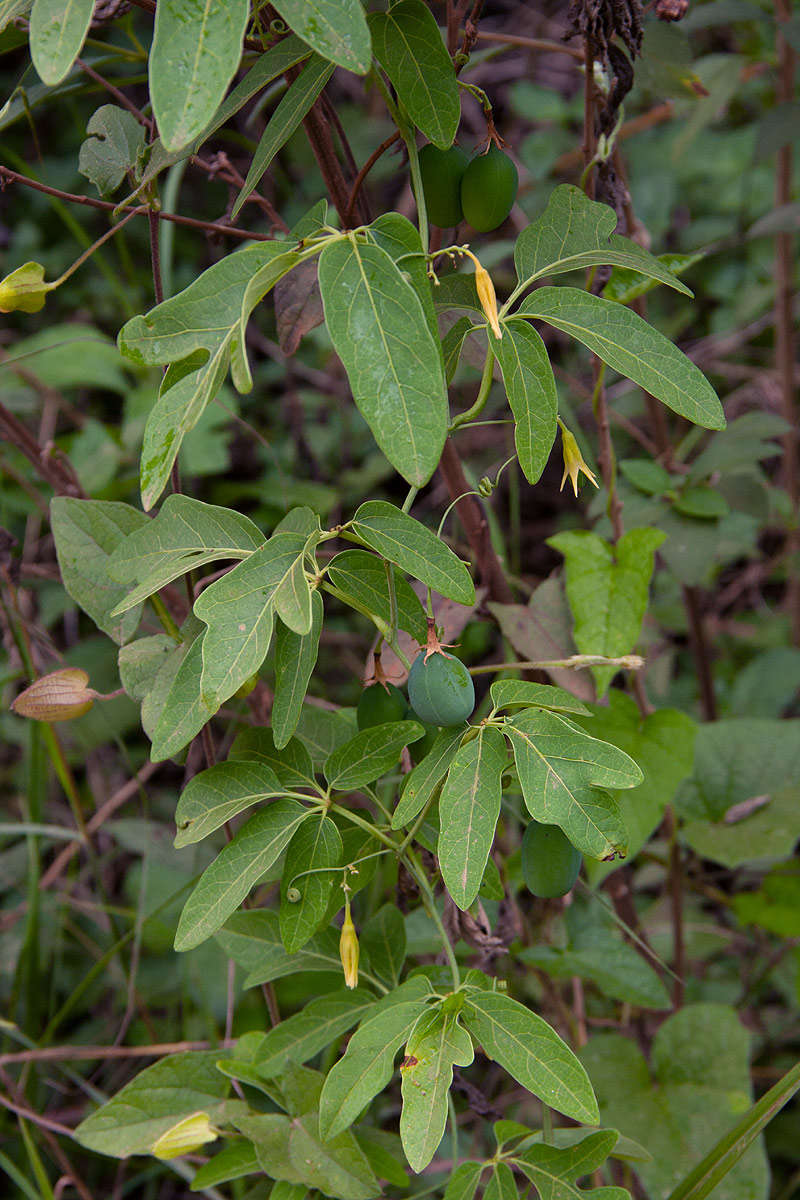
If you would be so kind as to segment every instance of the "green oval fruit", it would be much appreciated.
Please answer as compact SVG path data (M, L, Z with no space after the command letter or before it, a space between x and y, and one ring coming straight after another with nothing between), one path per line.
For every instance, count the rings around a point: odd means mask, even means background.
M539 823L533 820L524 832L521 850L521 862L523 877L530 892L537 897L552 898L563 896L573 888L579 873L582 862L582 855L571 843L559 826Z
M461 204L464 217L474 229L480 232L492 231L502 224L509 215L517 194L518 184L518 173L513 161L496 146L492 145L487 153L473 158L469 163L461 179Z
M405 698L398 688L391 684L376 683L362 691L357 708L357 723L359 731L382 724L404 720L407 702Z
M463 218L460 193L462 177L469 162L468 153L455 145L444 151L429 143L419 151L419 160L422 183L428 218L435 225L446 228L458 225Z
M433 653L425 660L426 651L422 651L412 665L408 680L409 700L417 716L426 724L449 726L459 724L467 720L474 708L475 702L474 686L468 670L460 660L440 652Z

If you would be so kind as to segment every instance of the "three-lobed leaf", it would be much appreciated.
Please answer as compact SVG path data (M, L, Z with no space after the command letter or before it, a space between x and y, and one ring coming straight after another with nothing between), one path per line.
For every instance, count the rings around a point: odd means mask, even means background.
M268 766L257 762L239 762L230 760L215 765L194 776L185 787L179 799L175 814L177 830L174 845L178 848L197 842L222 826L240 812L261 800L281 795L284 789L279 779Z
M628 654L633 648L639 636L647 605L649 585L653 573L655 552L666 538L662 530L651 528L630 529L613 546L590 530L565 531L548 539L548 544L564 555L567 597L575 620L574 638L580 653L616 657ZM604 695L615 673L615 667L593 667L599 695Z
M279 856L300 824L310 815L310 811L297 801L282 798L274 802L251 818L235 835L201 877L183 908L175 937L175 949L181 951L192 949L217 932Z
M285 1019L266 1033L254 1057L254 1063L262 1074L269 1077L278 1075L289 1062L300 1064L309 1060L357 1024L367 1018L371 1008L375 1002L374 997L364 989L341 989L310 1001L301 1011Z
M325 774L331 787L340 791L355 789L373 782L396 765L404 746L420 739L424 734L424 729L418 722L404 720L366 728L339 747L327 758L324 767Z
M454 1065L467 1066L473 1061L474 1053L470 1036L458 1022L457 1014L437 1009L421 1017L408 1040L401 1069L402 1087L402 1110L400 1120L400 1131L404 1152L413 1171L420 1172L429 1164L443 1136L447 1119L449 1090L452 1082Z

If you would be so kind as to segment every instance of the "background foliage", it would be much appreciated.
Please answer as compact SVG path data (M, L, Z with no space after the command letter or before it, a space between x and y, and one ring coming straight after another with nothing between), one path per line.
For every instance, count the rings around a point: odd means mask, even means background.
M789 1200L800 1188L796 1068L800 996L798 495L794 356L798 19L784 0L631 4L297 0L268 4L0 0L2 247L0 358L0 776L6 801L0 835L1 1169L14 1196L264 1197L411 1195L678 1200ZM520 177L509 219L488 235L429 226L418 188L417 147L482 149L495 128ZM411 712L359 732L357 705L377 663L398 685L428 634L428 603L443 640L472 671L478 703L472 720L429 736ZM584 859L578 883L564 899L533 896L523 837L532 820L559 824ZM64 725L26 719L10 702L37 676L80 667L103 700ZM361 942L359 987L345 987L339 941L345 896ZM503 338L489 331L477 265L491 272ZM601 487L558 491L580 456ZM467 243L476 256L422 256Z

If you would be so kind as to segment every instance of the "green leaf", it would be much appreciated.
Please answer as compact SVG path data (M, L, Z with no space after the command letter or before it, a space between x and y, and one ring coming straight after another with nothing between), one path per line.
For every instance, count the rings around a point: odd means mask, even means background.
M80 1123L75 1132L75 1138L84 1148L123 1159L133 1154L147 1154L156 1140L180 1120L198 1111L205 1111L212 1120L223 1115L230 1082L216 1070L215 1062L219 1055L218 1050L172 1054L142 1071L114 1097Z
M507 1163L500 1161L495 1164L483 1193L485 1200L517 1200L517 1188L511 1168Z
M383 501L374 500L361 504L351 523L352 532L363 542L405 571L448 598L465 605L472 605L475 601L474 585L466 565L432 531L393 505Z
M473 328L473 323L468 317L459 317L447 332L442 340L442 347L445 366L445 376L448 386L452 381L458 366L465 338L470 334Z
M478 893L493 841L501 802L501 776L507 762L506 746L502 735L496 728L481 726L476 736L457 751L449 770L439 801L440 828L437 853L444 883L456 905L463 910L470 907Z
M431 333L418 295L389 255L377 245L365 245L352 237L329 243L320 255L319 278L327 325L335 349L345 366L356 403L384 455L409 483L420 487L429 480L439 460L445 439L448 419L447 396L439 347Z
M497 1062L524 1087L556 1110L580 1122L597 1123L599 1118L595 1097L586 1071L572 1052L548 1024L510 996L492 992L471 992L462 1010L462 1020L481 1044L486 1054Z
M800 1062L791 1069L730 1129L670 1195L669 1200L705 1200L736 1164L762 1130L781 1109L800 1089Z
M724 496L714 488L703 486L683 488L677 495L673 502L675 509L684 515L701 519L714 520L729 514L730 508Z
M591 737L560 714L528 709L507 722L504 728L510 739L526 806L534 818L542 823L559 825L581 853L600 859L625 849L624 830L616 801L599 788L630 788L642 782L642 774L635 762L614 746Z
M655 552L666 537L658 528L629 529L613 547L591 531L567 531L547 539L547 543L564 555L567 597L575 620L574 639L580 653L619 657L632 651L638 639L647 606L649 585L653 573ZM593 671L600 697L604 695L616 671L614 667L594 667Z
M218 710L219 703L205 698L201 691L204 634L199 634L185 650L173 678L151 737L151 761L158 762L174 756L188 744ZM162 668L153 690L159 689L159 676L173 671L175 659L170 657Z
M363 1109L388 1083L393 1073L395 1055L408 1038L416 1023L426 1009L426 995L430 995L430 985L427 980L416 977L389 994L380 1004L381 1010L364 1022L350 1039L346 1052L330 1071L323 1088L320 1104L320 1130L327 1139L347 1128L356 1119Z
M94 12L94 0L35 0L30 17L30 47L33 63L42 81L51 87L62 82L70 70L83 45Z
M301 1011L282 1021L266 1033L254 1057L254 1064L265 1077L278 1076L289 1062L300 1064L312 1058L366 1017L375 1002L374 997L363 989L342 989L310 1001Z
M310 678L317 660L319 642L323 617L323 603L319 591L315 590L311 595L312 619L311 629L304 635L298 634L279 622L276 629L275 644L275 687L271 719L276 748L280 750L286 746L295 731Z
M630 239L614 234L618 215L609 206L588 199L580 188L570 185L560 185L552 192L543 215L526 227L518 237L515 249L515 263L520 284L526 286L542 276L553 275L580 268L604 265L625 267L652 278L690 296L691 292L665 265Z
M310 753L315 769L321 769L327 759L335 750L353 737L357 731L356 710L352 708L335 710L325 709L309 704L303 704L296 734Z
M260 1169L269 1177L290 1185L304 1186L302 1172L291 1160L289 1150L292 1123L289 1117L281 1113L264 1113L252 1111L234 1121L236 1128L253 1142ZM246 1067L245 1073L250 1073Z
M424 1015L417 1023L407 1043L401 1071L402 1081L402 1110L400 1120L400 1133L405 1154L412 1169L418 1173L429 1164L444 1134L448 1109L447 1098L452 1081L454 1065L467 1066L473 1061L474 1053L469 1033L458 1024L457 1014L436 1010Z
M310 55L309 48L298 38L291 34L259 55L255 63L220 105L210 122L198 137L189 145L180 150L168 151L158 137L152 145L147 165L136 190L125 202L132 200L168 167L191 156L206 141L262 89Z
M175 814L177 833L174 842L176 848L198 842L223 825L237 814L261 800L282 795L284 789L278 778L268 766L260 763L227 761L215 765L194 776L185 787L179 799Z
M114 611L114 616L123 613L178 577L215 560L245 558L264 544L264 536L249 518L230 509L205 503L181 494L168 495L155 519L137 522L135 530L114 550L107 567L112 579L128 586L136 585Z
M295 800L277 800L251 818L236 834L204 872L184 906L175 936L175 950L182 951L192 949L216 932L280 855L301 823L310 815L309 810Z
M404 577L385 565L384 560L363 550L353 549L338 553L329 564L327 578L336 589L340 599L372 618L377 617L387 630L391 629L392 611L389 578L393 581L398 625L422 645L426 642L427 628L425 614L419 599Z
M229 753L229 759L263 762L272 769L286 789L307 788L318 791L313 765L307 749L297 738L293 738L280 750L275 747L272 729L262 728L245 728L237 735Z
M195 615L209 626L204 639L202 685L203 694L221 704L258 670L266 656L271 640L277 594L298 561L302 562L307 540L303 533L277 531L268 541L231 571L208 587L200 596L194 606Z
M118 337L119 348L127 357L143 365L172 364L166 372L145 429L141 463L142 504L148 511L164 490L183 438L196 424L209 401L217 394L231 365L234 384L239 392L248 392L253 384L246 355L245 330L251 311L282 276L303 258L280 241L249 245L214 264L177 295L156 306L148 314L136 316L124 325Z
M574 1146L532 1145L514 1159L515 1164L530 1179L542 1200L577 1200L583 1197L599 1200L630 1200L630 1195L626 1188L610 1186L586 1192L578 1188L574 1181L597 1170L607 1158L619 1137L615 1130L599 1130L584 1138Z
M646 1145L653 1159L633 1164L647 1195L666 1197L748 1108L750 1100L749 1036L732 1008L719 1004L699 1004L686 1006L661 1024L653 1043L650 1069L635 1043L619 1035L609 1034L594 1036L580 1054L595 1084L603 1122ZM767 1161L761 1144L755 1144L716 1187L713 1200L762 1200L769 1192Z
M492 340L492 347L500 365L510 406L515 420L515 444L521 469L530 484L538 481L547 463L556 436L557 426L558 399L554 377L548 354L540 336L529 323L518 320L510 320L503 323L503 338Z
M173 638L163 633L138 639L121 647L118 656L118 666L121 683L128 696L136 702L142 702L153 689L157 675L167 659L180 645Z
M676 804L685 821L681 836L698 854L731 868L790 856L800 833L800 809L797 781L800 776L800 720L772 721L746 718L721 721L699 726L695 746L694 773L678 792ZM770 801L743 819L729 823L724 819L729 810L745 801L767 795Z
M78 170L94 184L100 195L107 195L115 191L129 171L133 171L145 146L145 130L131 113L113 104L100 106L92 115L87 125L87 138L80 147Z
M636 271L621 267L614 267L602 293L604 297L626 305L641 296L645 295L654 289L660 281L654 278L646 278ZM674 276L680 276L692 266L704 259L705 251L688 254L668 253L656 256L656 260Z
M604 995L639 1007L665 1010L671 1007L670 998L659 975L634 948L624 941L619 930L601 911L596 903L590 906L580 898L576 898L568 911L566 918L569 939L564 949L542 944L521 950L518 957L557 980L567 980L574 975L594 983Z
M408 218L396 212L387 212L382 214L369 226L368 235L373 242L388 253L403 274L411 283L421 303L432 336L443 365L444 357L441 348L436 310L433 295L433 285L428 274L428 261L422 246L418 229Z
M243 37L249 14L248 0L205 0L202 6L187 0L161 0L157 7L149 69L150 94L163 145L171 151L182 149L205 129L220 104L240 62Z
M443 149L448 148L453 142L461 116L459 90L452 62L443 42L437 23L431 12L421 0L399 0L387 12L370 14L369 23L375 56L391 80L399 99L414 123L431 142Z
M520 705L587 716L591 715L590 710L570 693L560 687L523 680L509 679L500 679L492 683L490 687L491 699L495 710Z
M368 1200L382 1191L367 1159L353 1135L348 1131L322 1139L320 1135L318 1114L310 1112L293 1120L289 1143L290 1161L308 1185L337 1200Z
M663 494L671 486L672 478L665 468L658 463L644 459L625 459L618 462L619 468L623 476L638 490L646 494L655 496Z
M22 17L27 16L32 6L32 0L0 0L0 34L4 31L8 25L18 17Z
M360 0L278 0L273 6L287 24L319 55L353 72L364 74L369 70L371 59L370 34Z
M680 415L700 426L712 429L724 429L726 420L715 392L699 369L670 341L630 309L575 288L561 286L539 288L524 300L519 310L520 314L543 320L581 342L611 367L634 382Z
M250 1142L242 1138L233 1140L195 1172L190 1185L190 1191L203 1191L216 1185L249 1175L258 1173L259 1166L255 1150Z
M485 1165L481 1162L468 1161L459 1165L450 1175L444 1193L444 1200L473 1200Z
M328 930L315 936L296 954L289 954L285 951L280 935L278 913L264 909L255 911L235 913L215 937L224 952L248 972L243 985L247 988L300 972L341 972L338 943L338 931Z
M331 753L324 765L325 776L333 789L341 791L353 790L375 781L397 764L403 747L424 737L424 729L417 721L406 720L374 726L363 730Z
M399 829L411 823L419 814L428 802L438 785L445 777L454 758L467 727L458 726L443 729L439 732L429 752L422 760L406 777L402 792L392 817L392 829Z
M398 986L402 969L406 955L406 933L403 915L395 905L387 903L371 916L361 930L360 942L362 950L366 953L371 970L394 987Z
M696 726L692 719L675 709L661 709L642 718L634 700L618 689L611 689L607 706L592 706L593 715L590 720L577 719L575 723L583 726L591 735L617 746L631 757L643 772L644 782L615 796L625 831L629 859L638 854L660 822L666 805L671 802L680 783L692 772ZM595 885L621 864L617 859L612 863L586 862L589 879Z
M322 92L333 73L334 66L325 59L313 54L298 77L293 81L275 109L261 137L244 183L237 196L231 215L235 218L250 194L256 188L273 159L299 126Z
M51 524L62 582L68 594L92 619L98 627L120 645L129 640L139 623L141 611L138 607L121 617L112 616L126 589L109 582L108 563L114 552L133 531L150 524L144 514L124 503L55 497L50 506Z
M320 815L305 822L295 831L286 853L281 884L279 919L282 941L287 952L294 953L308 941L324 922L333 888L341 878L341 872L325 871L325 867L337 867L341 865L343 849L341 836L334 822L328 816Z

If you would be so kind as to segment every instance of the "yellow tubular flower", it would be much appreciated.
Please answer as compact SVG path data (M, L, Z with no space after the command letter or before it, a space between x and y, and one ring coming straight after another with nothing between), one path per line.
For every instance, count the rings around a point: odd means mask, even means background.
M560 488L562 491L567 478L570 478L576 499L578 495L578 478L581 471L595 487L599 486L595 476L588 466L583 458L574 436L559 419L558 423L561 430L564 467Z
M489 273L476 259L475 272L476 289L482 308L494 335L499 340L502 336L502 330L499 322L496 295L493 283Z
M346 987L352 989L357 987L358 981L359 945L357 934L351 916L349 898L345 898L345 916L341 931L339 949Z

